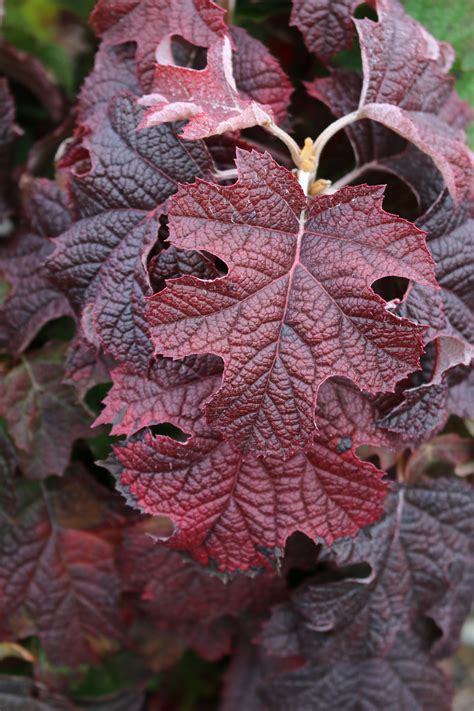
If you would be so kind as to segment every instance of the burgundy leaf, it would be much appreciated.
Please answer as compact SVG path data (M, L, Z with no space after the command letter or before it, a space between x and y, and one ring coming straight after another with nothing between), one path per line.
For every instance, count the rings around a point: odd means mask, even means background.
M426 32L424 28L406 14L399 3L393 0L377 0L378 23L368 19L355 20L361 46L364 70L364 81L357 117L374 119L404 137L430 156L444 177L447 186L456 201L460 201L470 189L472 177L472 160L468 147L464 145L462 132L448 125L443 118L443 108L448 105L448 117L452 114L453 94L453 78L446 75L454 59L450 46L438 42Z
M149 128L166 122L190 119L180 135L184 138L195 140L226 132L267 124L274 119L272 107L241 98L237 89L232 69L232 49L230 39L226 37L211 46L208 52L206 69L197 70L171 65L167 56L161 61L162 55L168 45L166 39L164 48L159 46L157 50L158 64L155 73L152 93L141 98L139 103L148 108L141 126Z
M445 711L451 707L452 694L449 683L442 673L416 643L402 638L389 656L380 658L362 658L328 664L309 665L270 681L262 691L271 711L284 711L290 707L301 709L343 709L365 711L382 708L386 711L401 711L399 709Z
M467 350L471 351L474 344L474 219L470 216L468 207L465 203L456 208L451 197L445 191L426 214L417 221L417 225L427 233L427 244L436 265L436 276L441 289L438 293L418 285L413 285L399 311L403 315L430 326L429 334L431 338L439 336L453 336L465 343Z
M0 372L2 383L0 391L0 413L5 419L10 433L19 452L21 467L26 476L35 479L44 478L52 474L61 475L67 466L74 441L79 438L91 435L89 414L79 402L73 388L63 384L63 367L64 347L51 344L41 350L34 351L22 357L21 362L9 370L4 363Z
M464 203L457 207L448 193L444 191L430 209L416 223L427 232L427 243L436 264L436 273L441 289L436 292L417 284L411 285L404 300L397 309L398 314L428 326L426 341L433 341L435 359L431 381L426 385L406 391L403 401L382 417L379 424L403 435L406 442L417 444L427 439L442 428L451 412L462 416L465 412L461 404L460 409L454 400L450 403L450 392L444 372L459 365L469 366L474 353L474 298L473 262L474 248L473 232L474 222L470 216L468 206Z
M303 35L307 48L316 54L320 60L327 63L340 51L349 48L352 44L355 35L352 15L357 6L361 4L361 0L293 0L293 6L290 23L298 28Z
M238 645L232 657L231 663L226 671L224 678L224 683L219 711L240 711L244 709L248 711L270 711L270 707L263 703L261 692L263 685L268 678L283 666L280 661L264 656L262 650L241 634Z
M264 45L252 36L242 27L230 27L230 36L235 46L232 56L232 64L235 81L241 95L258 103L267 105L271 108L277 123L284 122L287 118L288 107L293 88L289 80L281 68L279 62L272 56Z
M448 373L448 381L449 385L448 396L448 410L453 413L465 418L474 419L474 368L472 363L470 367L459 366Z
M369 562L372 574L359 580L353 578L318 585L316 579L295 590L291 601L276 608L264 631L263 640L268 652L280 656L300 655L315 662L337 661L343 653L345 657L386 656L398 634L408 632L412 623L417 623L424 614L433 619L442 632L441 639L435 642L436 652L452 653L470 605L474 575L474 554L471 537L474 496L471 486L448 479L441 479L429 485L425 484L404 488L388 497L386 517L367 533L362 531L354 541L342 541L336 544L334 551L328 551L328 558L335 556L340 567Z
M117 607L120 584L115 568L113 546L95 530L107 514L88 491L87 480L78 479L73 473L52 489L45 486L19 490L18 495L21 499L19 516L14 523L2 525L0 537L0 607L2 626L17 638L35 634L39 637L51 664L73 666L81 663L97 660L97 650L111 648L111 640L120 638ZM87 506L80 512L80 501ZM77 509L70 507L75 501Z
M127 589L140 595L142 609L150 620L162 631L168 630L208 659L216 659L230 652L232 639L238 628L238 617L243 614L259 616L265 614L271 604L285 598L283 581L276 576L262 575L256 578L237 576L226 583L194 563L163 547L152 538L159 534L160 524L156 525L156 518L143 521L126 531L119 559L120 570Z
M438 198L444 187L442 176L436 169L431 158L411 144L406 145L406 141L402 137L375 121L363 119L347 126L345 130L353 148L358 168L353 171L354 181L368 171L385 171L395 174L407 183L416 196L422 211L426 211ZM335 116L340 117L357 109L362 88L362 79L358 74L342 69L334 69L329 77L321 78L305 84L310 95L326 104ZM459 102L456 114L456 118L463 117L459 125L452 118L449 122L450 126L465 128L473 116L467 113L453 91L451 95L440 114L455 100Z
M106 353L140 371L146 368L153 356L145 317L145 299L151 292L146 266L147 257L157 238L159 216L166 208L166 201L177 188L178 181L191 181L198 175L209 175L210 159L202 143L182 143L171 126L164 126L148 131L137 131L141 113L131 97L123 96L112 101L107 117L86 141L92 159L92 169L83 176L71 176L71 189L80 219L56 241L56 250L49 262L51 272L77 308L82 311L82 323L89 340L94 342L94 329Z
M168 517L171 522L171 530L167 537L172 547L190 551L195 559L205 565L215 565L223 572L247 571L253 568L271 568L289 536L297 529L310 536L323 538L330 542L339 537L353 534L362 526L378 518L386 489L376 468L349 453L343 457L322 443L315 443L307 453L299 453L284 464L279 460L270 459L265 462L247 455L244 459L218 436L195 436L188 445L146 432L122 448L117 446L115 450L123 469L120 479L120 487L127 496L127 502L146 512ZM205 496L199 496L204 486Z
M224 11L210 0L98 0L91 17L91 23L95 30L102 36L104 44L112 46L134 41L137 46L136 54L138 78L144 91L151 89L156 58L155 51L159 43L167 36L180 35L195 46L210 47L217 37L224 36L226 29L223 19Z
M172 242L179 248L207 250L227 262L229 275L210 282L187 276L172 282L150 302L149 319L156 352L175 357L211 351L225 360L223 385L207 406L209 421L247 453L288 456L297 448L306 447L313 432L314 403L321 383L332 375L348 376L361 388L372 392L391 389L404 375L418 367L422 330L408 321L395 318L369 286L378 278L392 274L413 278L427 285L435 285L432 268L421 232L407 222L383 211L381 205L383 188L363 186L342 189L332 196L320 196L308 202L295 178L267 154L238 152L239 182L226 188L203 182L181 188L170 209L170 230Z
M343 407L350 400L352 416L370 427L367 403L356 393L344 392L344 385L328 383L321 389L328 409L321 408L320 431L308 453L300 452L286 462L273 458L263 461L249 455L243 457L215 432L209 431L200 415L200 405L219 384L220 368L216 368L217 359L207 360L202 357L178 362L158 359L155 371L142 380L120 371L115 374L114 387L106 400L106 408L95 424L109 421L117 412L113 432L134 432L147 423L170 422L195 435L184 444L146 431L114 449L118 465L112 461L109 465L129 503L144 512L156 515L168 527L161 537L173 548L189 550L195 559L206 565L214 565L223 572L271 567L280 554L289 535L298 529L313 538L320 537L330 542L342 536L355 534L359 528L377 519L381 512L386 486L380 479L381 474L372 464L363 462L355 456L354 450L358 443L355 425L346 417ZM365 441L385 441L375 433L359 435Z
M166 279L175 279L185 275L190 275L198 277L201 279L211 279L216 278L219 274L211 260L199 252L179 250L172 245L166 245L166 247L160 250L158 254L151 258L149 265L149 273L151 285L155 293L164 288Z
M78 122L94 130L98 128L106 115L109 102L117 96L126 91L136 95L140 95L140 87L136 75L135 49L132 43L115 47L104 44L100 46L95 58L94 68L85 80L80 92L78 103Z
M378 426L400 434L406 443L413 445L418 445L422 442L427 440L442 429L448 417L447 402L447 389L444 383L417 387L405 391L402 402L393 408L378 421Z
M113 372L113 388L104 400L105 406L94 424L113 423L111 434L124 434L131 435L144 427L165 422L171 422L186 431L193 431L196 415L196 403L204 402L220 384L222 369L220 359L212 356L191 356L179 362L159 357L153 361L146 376L135 373L125 365Z
M23 224L14 236L0 244L0 274L9 286L7 298L0 307L0 348L14 354L22 353L38 332L49 320L73 314L65 295L51 283L50 276L46 266L46 260L54 249L49 238L55 237L69 227L71 219L63 194L55 184L45 179L37 179L31 182L24 182L22 195L24 215Z
M89 389L100 383L104 383L112 380L109 372L110 364L97 347L89 342L80 331L70 343L65 358L64 370L65 369L63 382L74 386L79 395L83 397Z
M347 126L345 130L354 152L358 172L355 177L367 170L384 170L384 162L387 157L403 153L407 142L401 137L374 121L363 119ZM337 68L332 70L329 76L304 83L309 95L324 103L334 115L338 118L357 110L362 89L362 77L357 73L343 69ZM414 159L409 161L411 170L407 171L411 185L416 178L418 171L414 170ZM432 204L442 189L441 183L439 189L427 207ZM427 177L425 171L422 177Z

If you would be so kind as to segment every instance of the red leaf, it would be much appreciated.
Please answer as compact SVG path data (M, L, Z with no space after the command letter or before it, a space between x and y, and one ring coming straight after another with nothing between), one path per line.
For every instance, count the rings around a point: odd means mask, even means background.
M297 448L306 447L314 431L313 414L318 388L328 377L339 375L351 378L359 387L372 392L392 389L397 380L418 367L422 330L408 321L398 319L388 312L382 299L371 290L370 284L380 277L393 274L413 278L425 284L435 285L432 266L420 231L407 222L381 210L383 188L362 186L340 190L337 194L308 201L294 177L266 154L238 152L237 162L240 178L234 186L223 187L203 182L181 188L170 209L171 240L181 249L204 249L227 261L230 274L210 282L187 276L172 282L150 302L149 319L156 351L176 358L192 353L214 352L225 360L223 385L207 406L209 420L246 453L288 456Z
M201 253L194 251L185 251L176 249L173 245L166 244L166 247L160 250L149 262L149 273L151 285L154 292L160 291L165 285L166 279L175 279L187 274L195 276L201 279L212 279L217 277L219 273L211 260Z
M406 14L398 3L386 0L377 0L377 10L379 19L377 23L367 19L355 21L361 44L364 72L364 80L360 102L359 116L376 120L406 138L431 157L443 176L447 186L456 201L460 201L470 189L473 169L469 148L462 143L463 135L458 129L452 128L445 122L442 112L444 107L449 104L448 114L452 115L453 89L453 78L447 75L454 56L449 44L439 43L420 25Z
M402 402L393 408L378 421L379 427L388 429L401 435L404 442L412 446L417 446L422 442L429 439L442 429L448 417L447 402L447 389L444 383L430 385L426 385L408 389L404 393Z
M469 206L465 203L456 208L451 197L445 191L438 199L427 213L417 221L417 225L427 233L427 244L436 265L436 276L441 289L436 292L419 285L413 285L399 309L400 314L429 326L428 337L432 339L441 336L455 337L465 344L467 350L473 350L474 344L474 221L469 213Z
M166 201L177 188L178 181L192 181L196 175L209 175L211 162L205 146L200 143L183 143L169 125L145 132L136 130L142 114L130 96L122 96L112 101L107 116L85 143L91 154L92 169L84 175L71 177L71 188L79 220L56 241L56 250L48 264L55 279L82 314L82 324L90 342L95 340L92 330L96 330L99 340L105 351L119 362L126 362L139 371L147 367L152 355L145 315L145 297L151 293L145 261L157 238L159 214L166 210Z
M286 711L290 706L300 709L344 709L355 708L365 711L382 708L386 711L425 709L432 711L445 711L451 707L452 694L449 682L437 666L433 664L419 644L409 639L400 639L398 646L394 648L389 656L382 658L365 658L339 661L331 664L310 665L271 680L263 689L263 695L272 711Z
M94 68L85 80L80 92L78 102L78 122L93 130L99 128L101 122L107 114L107 109L111 100L126 91L136 95L141 95L140 87L136 75L135 49L132 44L111 47L105 43L100 46L95 58Z
M159 62L163 54L168 49L166 39L164 47L159 46L157 50L158 63L155 74L152 93L141 98L139 103L148 108L141 126L150 127L166 122L190 119L180 135L184 138L195 140L226 132L270 123L274 118L272 108L254 101L242 99L238 92L232 70L232 50L229 38L225 38L215 43L208 51L207 66L204 70L195 70L168 64L169 56L164 57L163 63Z
M455 413L460 417L474 419L474 369L471 364L471 367L467 367L459 366L448 373L448 381L450 386L448 393L448 411Z
M126 531L119 559L120 569L126 589L139 594L141 599L140 607L146 615L161 631L172 631L174 638L182 638L185 644L194 648L207 659L217 659L230 652L232 639L239 626L239 616L260 616L266 613L270 605L285 598L285 582L276 576L262 575L257 577L237 576L226 582L175 552L168 550L152 539L160 532L155 519L143 521Z
M274 58L263 44L253 37L243 27L229 27L230 36L236 48L232 55L232 64L235 81L241 95L245 98L252 99L258 103L270 106L277 122L281 123L287 119L287 113L293 86L281 68L278 60Z
M356 159L356 163L359 168L368 165L367 170L374 169L388 156L402 152L407 142L377 122L365 119L348 125L345 131L351 143ZM332 70L329 76L304 83L309 95L324 103L337 118L341 117L357 109L362 88L362 77L357 73L347 70L337 68Z
M90 415L78 401L73 388L63 384L63 364L64 348L53 344L23 356L22 361L9 371L4 363L0 373L2 380L2 386L0 390L0 413L5 419L10 433L19 451L21 467L27 477L38 479L54 474L62 475L68 464L73 444L75 440L92 434L89 426Z
M107 516L95 494L95 487L76 473L50 488L19 489L21 500L19 517L13 524L2 525L0 539L0 616L4 632L8 630L17 638L35 634L39 637L51 664L72 666L97 659L97 650L111 648L110 639L120 639L117 606L120 587L114 563L114 548L96 530Z
M429 661L408 651L420 646L434 659L452 653L458 642L462 624L471 605L474 568L472 545L474 495L471 486L450 478L404 487L387 499L387 516L369 531L362 532L354 541L340 541L319 559L338 563L339 576L328 579L317 573L293 591L290 601L276 607L263 632L263 644L268 652L277 656L303 656L311 665L294 674L276 680L275 688L289 689L292 680L301 682L298 698L302 704L319 692L328 708L345 708L344 695L350 692L361 708L380 707L377 680L372 680L369 686L362 684L359 693L352 685L361 673L369 673L371 665L378 666L386 687L390 680L388 669L396 659L395 669L408 688L395 694L397 701L393 708L412 708L399 699L416 697L424 708L428 701L420 681L428 671L422 667ZM409 673L415 658L422 664L416 676ZM371 573L363 577L362 561L370 563ZM330 678L339 676L342 689L329 684ZM441 634L433 632L433 620ZM345 569L346 577L340 578Z
M358 121L346 129L354 148L360 166L400 151L401 146L391 132L395 131L430 156L442 173L448 187L456 200L461 200L469 189L472 173L472 163L468 148L463 144L464 136L462 130L472 118L472 109L453 91L453 79L448 74L454 55L449 45L437 42L423 27L405 13L400 4L394 0L378 0L376 4L379 19L377 23L367 19L355 20L361 44L364 72L363 87L356 73L335 69L329 77L317 80L307 85L310 94L326 103L336 115L344 115L356 109L359 102L358 117L372 119L382 123L391 131L387 132L370 121ZM410 175L422 184L423 170L413 170L413 160L409 160L402 179ZM346 22L350 25L353 6L347 3L336 5L347 12ZM368 169L378 169L378 165L367 165ZM358 103L359 87L362 91Z
M18 354L26 348L41 328L50 320L73 313L65 296L51 283L46 265L46 260L54 249L49 238L55 237L68 228L71 222L69 211L65 203L65 197L55 184L45 179L38 179L23 185L23 207L25 214L22 226L10 240L2 240L0 247L0 273L9 285L8 295L0 308L0 346L11 353Z
M107 360L95 345L90 343L80 330L69 344L65 359L65 376L63 382L74 386L79 395L83 397L89 389L98 384L108 382L111 378L109 370L110 365Z
M226 27L223 21L224 11L210 0L117 0L98 0L91 17L91 23L94 28L103 38L104 45L117 45L127 42L135 42L137 46L136 54L138 77L144 90L149 90L152 84L153 72L156 60L155 49L162 39L173 34L181 36L194 45L208 47L219 37L226 33Z
M351 46L354 38L354 27L352 19L353 12L357 6L361 4L361 0L293 0L293 6L290 23L298 28L303 35L307 48L316 54L321 61L328 63L336 53Z
M209 361L202 358L182 362L157 361L155 372L141 382L120 371L114 380L114 387L107 398L107 408L96 423L105 422L118 410L117 402L123 402L122 421L113 432L135 431L149 422L170 422L195 435L184 444L162 436L153 436L149 430L114 449L120 466L110 465L128 502L144 512L156 515L163 521L164 531L161 538L174 548L190 550L195 559L229 573L271 566L284 547L287 537L298 529L312 538L321 537L330 542L339 537L353 534L380 515L386 487L380 480L381 474L372 464L362 462L353 454L359 435L364 441L385 442L383 434L360 434L345 413L344 407L349 401L352 416L365 430L370 431L368 406L363 397L339 384L328 383L321 390L326 409L321 411L319 435L307 453L299 453L286 462L276 459L260 460L248 455L244 458L215 432L209 431L200 415L200 405L218 384L220 371L216 369L216 359Z
M170 422L186 431L192 431L196 417L196 403L204 402L218 386L221 378L222 367L219 359L212 356L191 356L179 362L159 357L152 363L146 375L135 373L125 365L113 372L113 387L104 400L106 406L93 425L113 423L111 434L126 434L131 435L144 427L165 422Z

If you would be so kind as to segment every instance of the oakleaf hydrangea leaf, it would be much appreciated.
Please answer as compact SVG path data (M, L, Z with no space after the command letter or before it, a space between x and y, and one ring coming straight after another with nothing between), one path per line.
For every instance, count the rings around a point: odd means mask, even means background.
M370 287L376 279L393 274L412 278L426 285L435 285L431 262L421 232L407 221L384 212L381 206L383 188L363 186L342 189L334 195L306 199L295 177L266 154L239 151L236 158L240 179L234 186L224 187L203 182L181 188L170 209L170 239L178 248L206 250L224 260L230 269L228 275L209 282L186 276L172 282L150 302L149 319L156 352L177 358L193 353L215 353L224 359L225 367L222 386L207 405L208 420L247 453L288 457L295 449L307 446L314 431L314 406L319 386L329 377L338 375L351 378L360 388L372 392L392 389L397 381L418 367L422 329L391 314Z
M100 531L108 515L107 510L95 497L97 485L77 472L72 473L52 489L46 486L20 487L18 494L20 500L18 517L11 523L2 523L0 527L0 616L2 633L23 637L35 634L39 636L51 664L72 666L85 662L97 660L97 649L107 649L106 640L120 640L118 609L120 584L114 561L114 547ZM75 502L77 511L71 510L71 500ZM78 516L81 501L84 508Z
M114 386L106 401L106 408L96 423L106 422L115 414L114 433L136 431L146 423L169 422L194 435L184 443L145 430L125 443L116 446L110 468L129 503L144 512L169 520L168 529L162 538L172 547L190 551L195 559L206 565L216 565L220 571L228 573L255 568L270 568L284 547L287 537L298 529L313 538L323 538L329 542L346 535L354 535L359 528L378 518L387 487L381 480L381 473L372 464L359 460L353 451L358 444L355 424L347 418L344 408L346 398L353 417L362 423L369 420L365 401L349 388L346 393L342 384L328 384L321 389L328 409L321 411L319 432L311 448L305 453L299 452L286 462L276 458L260 460L249 454L244 457L216 432L209 429L200 413L200 406L219 384L221 370L216 368L218 360L201 357L176 361L158 360L148 378L139 379L121 371L114 374ZM377 434L360 435L366 441L379 441ZM119 411L118 402L125 403Z
M271 710L284 711L290 704L300 709L320 708L328 711L337 708L353 711L370 711L381 708L387 711L397 711L401 709L445 711L451 706L452 694L450 686L445 676L431 661L426 653L412 640L400 639L398 646L386 657L374 658L362 658L340 661L332 664L308 665L282 676L271 679L262 691Z
M173 34L182 36L189 42L197 46L208 47L219 37L224 36L226 29L223 19L224 11L211 0L118 0L98 0L91 17L91 23L95 30L102 36L104 44L112 46L134 41L137 45L136 56L138 77L143 90L151 89L154 67L156 62L155 51L161 40Z
M242 99L238 92L232 70L232 51L230 39L226 37L209 48L207 68L201 70L197 70L180 67L158 61L154 79L153 92L140 99L140 104L148 108L141 126L149 127L166 122L190 119L180 135L187 139L200 139L226 132L270 123L274 118L271 106L261 105L254 101ZM160 61L160 47L157 48L157 56Z
M174 551L169 550L156 541L160 526L156 519L144 518L139 523L126 529L118 556L119 568L125 590L139 596L138 606L156 637L157 630L171 634L174 641L179 640L184 647L190 646L206 659L215 660L231 652L233 639L238 633L242 614L255 621L265 614L273 603L283 601L286 597L284 581L277 575L263 574L256 577L236 576L228 580L224 580Z
M235 46L232 56L232 65L235 81L240 94L243 98L252 99L260 104L270 106L277 123L283 122L287 117L288 107L293 90L293 86L283 71L279 63L262 43L253 37L243 27L229 27L230 36Z
M364 71L364 79L358 113L360 118L374 119L404 137L430 156L442 174L449 190L458 203L470 190L473 170L473 164L469 149L463 142L463 134L456 128L449 126L443 118L443 108L450 105L453 100L453 78L446 75L453 61L453 53L449 45L439 43L420 25L406 14L398 2L391 0L377 0L378 23L368 19L355 21L360 40ZM462 104L458 99L456 105Z
M472 541L474 495L471 487L463 482L451 479L439 480L403 487L387 497L385 517L370 529L362 532L352 541L339 541L327 554L327 559L335 558L340 568L368 562L373 572L365 578L345 580L318 585L311 581L295 591L291 602L277 608L265 629L263 639L268 652L281 656L301 655L310 660L323 662L340 657L342 649L346 657L383 656L391 649L398 634L408 634L412 625L422 616L430 617L441 631L441 637L434 642L437 653L448 654L452 652L460 633L461 625L470 606L474 581L474 552Z
M53 474L62 475L68 464L74 440L92 435L89 425L91 418L89 413L79 402L73 387L63 384L64 371L63 367L64 347L51 344L39 350L33 351L23 356L20 362L9 370L7 364L3 364L0 373L1 386L0 391L0 414L5 418L9 432L18 450L22 471L30 478L44 478Z
M45 324L52 319L72 315L72 310L64 294L51 281L46 262L54 249L50 239L58 235L70 226L71 218L64 195L55 184L45 179L38 179L24 185L22 194L24 215L23 224L12 237L4 240L0 243L0 279L5 279L9 285L7 297L0 307L0 348L14 354L21 353Z
M340 51L351 46L355 35L352 14L356 7L361 4L361 0L293 0L293 6L290 23L299 29L303 35L307 48L316 54L320 60L327 63Z
M121 96L111 102L108 114L97 129L85 141L93 162L90 171L80 176L72 175L70 187L79 219L57 239L55 251L48 264L55 280L64 290L82 316L83 326L90 323L105 351L119 362L127 362L137 369L145 369L153 355L145 315L145 299L151 292L146 265L148 255L157 239L160 215L166 208L166 201L177 188L178 181L189 182L197 176L209 176L211 161L205 146L199 142L183 143L171 126L161 126L148 131L137 131L142 113L131 96Z

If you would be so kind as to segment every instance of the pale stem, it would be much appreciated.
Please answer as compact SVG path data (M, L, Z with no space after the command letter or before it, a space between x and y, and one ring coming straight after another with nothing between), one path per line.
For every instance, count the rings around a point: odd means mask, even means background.
M312 181L312 176L313 178L312 172L308 172L300 169L297 172L298 181L305 195L307 196L309 192L310 185Z
M299 166L301 150L295 140L287 133L272 122L266 123L268 124L263 124L263 128L264 128L278 138L285 144L289 151L291 155L293 161L297 167Z
M377 167L377 163L374 161L372 161L355 168L342 177L338 180L333 183L327 192L331 194L344 187L361 176L365 172L370 170L375 167Z
M218 180L223 180L238 179L238 174L237 169L227 169L225 170L214 170L213 173L214 177Z
M358 120L359 116L359 111L354 111L340 118L331 124L319 135L314 144L313 152L315 164L314 167L314 177L317 173L320 156L327 142L340 130L351 124Z

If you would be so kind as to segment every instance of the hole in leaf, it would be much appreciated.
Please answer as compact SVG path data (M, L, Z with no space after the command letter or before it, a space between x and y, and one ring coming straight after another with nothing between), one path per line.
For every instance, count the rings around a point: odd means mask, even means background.
M206 68L207 62L207 48L195 45L189 42L182 37L178 36L173 36L171 39L171 52L174 62L177 66L190 68L196 70L202 70Z
M372 285L372 290L386 301L390 301L394 299L402 300L407 290L409 283L408 279L401 277L396 277L389 276L376 280Z
M175 532L175 526L172 520L168 516L162 515L155 515L147 526L147 531L155 540L165 541L169 540Z
M385 211L398 215L408 220L413 221L420 215L420 209L415 194L409 185L399 178L391 173L380 171L369 171L361 176L356 183L366 183L369 185L386 185L383 201L383 207ZM398 134L394 134L394 140L399 140Z
M84 400L89 409L97 415L98 415L105 406L103 402L107 394L112 386L112 382L106 382L104 383L99 383L90 388L85 395Z
M182 429L169 422L165 422L157 425L151 425L148 429L152 432L153 436L166 436L176 441L182 442L186 442L190 438L190 434L185 433Z
M339 571L344 578L349 578L353 579L362 580L372 577L372 568L366 561L344 567L339 568Z
M444 634L432 618L425 616L418 616L412 624L415 632L422 645L425 652L429 652L434 643L441 639Z
M361 3L356 9L353 16L357 19L362 19L367 18L377 22L377 18L378 19L376 11L366 3Z
M39 332L36 336L31 345L32 348L40 347L50 340L70 341L73 337L76 330L76 326L73 318L68 316L67 316L49 321Z
M213 262L220 276L224 276L228 274L228 268L225 262L221 259L203 250L203 253L209 260Z
M364 461L374 464L377 468L382 469L380 456L374 451L375 448L370 445L363 444L356 448L356 453L359 458Z
M420 356L420 369L410 375L410 387L417 387L429 383L431 380L436 366L437 358L436 346L433 340L426 345L424 353Z

